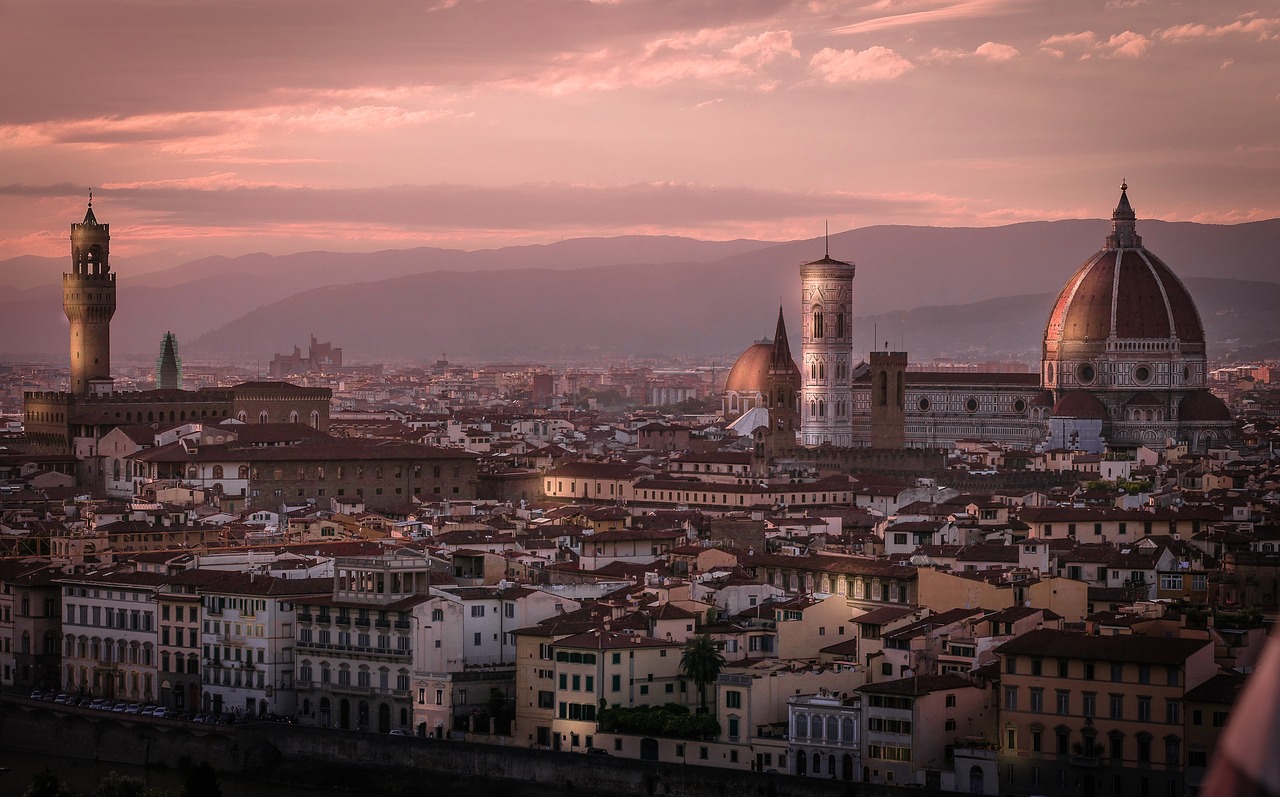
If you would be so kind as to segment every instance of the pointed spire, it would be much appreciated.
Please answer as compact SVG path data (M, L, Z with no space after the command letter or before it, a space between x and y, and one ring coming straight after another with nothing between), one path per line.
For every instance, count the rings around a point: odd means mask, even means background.
M92 191L90 188L89 193L88 205L83 223L97 225L97 221L92 208Z
M793 366L794 361L790 351L784 319L783 309L780 305L770 364L771 370L790 371Z
M1122 181L1120 198L1112 216L1113 227L1112 232L1106 239L1106 248L1110 249L1131 248L1142 248L1141 238L1136 232L1136 214L1131 205L1127 196L1127 181Z

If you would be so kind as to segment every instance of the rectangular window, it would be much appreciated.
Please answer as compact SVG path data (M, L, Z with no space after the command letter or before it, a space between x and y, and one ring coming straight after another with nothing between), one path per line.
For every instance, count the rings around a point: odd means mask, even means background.
M1150 722L1151 718L1151 697L1139 697L1137 700L1138 709L1137 716L1138 721L1143 722Z
M728 690L725 692L726 708L741 708L742 702L741 698L742 698L741 692L737 690Z
M1056 690L1056 713L1059 715L1069 715L1069 691L1061 690Z
M1030 711L1038 713L1043 712L1043 689L1039 688L1030 688Z
M1018 691L1017 687L1005 687L1005 697L1004 706L1006 711L1015 711L1018 709L1018 705L1017 695Z
M621 679L620 675L615 674L611 676L611 691L617 692L621 691Z

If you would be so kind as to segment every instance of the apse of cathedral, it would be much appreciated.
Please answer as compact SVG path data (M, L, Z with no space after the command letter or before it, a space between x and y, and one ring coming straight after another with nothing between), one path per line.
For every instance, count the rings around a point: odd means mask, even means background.
M770 449L825 446L863 448L951 448L961 439L978 439L1024 449L1068 449L1093 453L1185 445L1196 452L1234 435L1234 422L1226 405L1206 389L1207 361L1203 324L1191 294L1170 268L1143 245L1124 184L1103 247L1080 266L1059 293L1045 327L1040 373L952 372L909 370L905 352L873 352L866 361L851 350L854 265L827 257L800 266L803 320L801 365L795 366L800 434L771 442ZM768 414L769 378L764 364L776 347L776 341L756 343L739 357L725 386L723 411L742 434L764 429L779 435Z

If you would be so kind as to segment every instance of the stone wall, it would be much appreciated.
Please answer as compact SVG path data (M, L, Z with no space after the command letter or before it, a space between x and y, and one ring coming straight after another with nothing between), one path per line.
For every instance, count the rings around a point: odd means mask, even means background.
M510 780L535 783L567 792L624 797L838 797L900 797L930 793L925 790L709 768L525 748L309 728L268 722L239 726L213 726L92 711L7 696L0 699L0 748L134 765L176 767L183 758L207 762L224 773L256 773L269 779L275 766L302 765L320 783L331 771L333 781L350 779L352 769L365 770L370 789L385 788L411 774L420 782L424 772L463 778Z

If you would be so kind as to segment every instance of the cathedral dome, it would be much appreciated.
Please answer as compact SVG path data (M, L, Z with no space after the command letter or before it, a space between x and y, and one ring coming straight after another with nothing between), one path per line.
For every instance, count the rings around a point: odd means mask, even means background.
M775 346L772 341L764 340L751 345L736 361L727 378L725 390L741 393L767 393L769 374ZM795 380L799 385L800 375L799 368L791 361L791 369Z
M1083 390L1077 390L1066 393L1054 406L1051 412L1052 416L1060 418L1103 419L1107 418L1107 410L1104 404L1095 396L1091 393Z
M1045 335L1046 350L1061 350L1077 346L1122 341L1131 346L1142 340L1178 341L1182 350L1204 350L1204 332L1199 313L1187 289L1167 265L1143 246L1136 232L1135 215L1124 191L1113 215L1113 230L1104 248L1086 261L1075 273L1060 293L1049 317Z
M1181 421L1200 422L1229 422L1233 420L1230 410L1222 400L1207 391L1202 390L1192 392L1185 396L1179 404L1179 417Z

